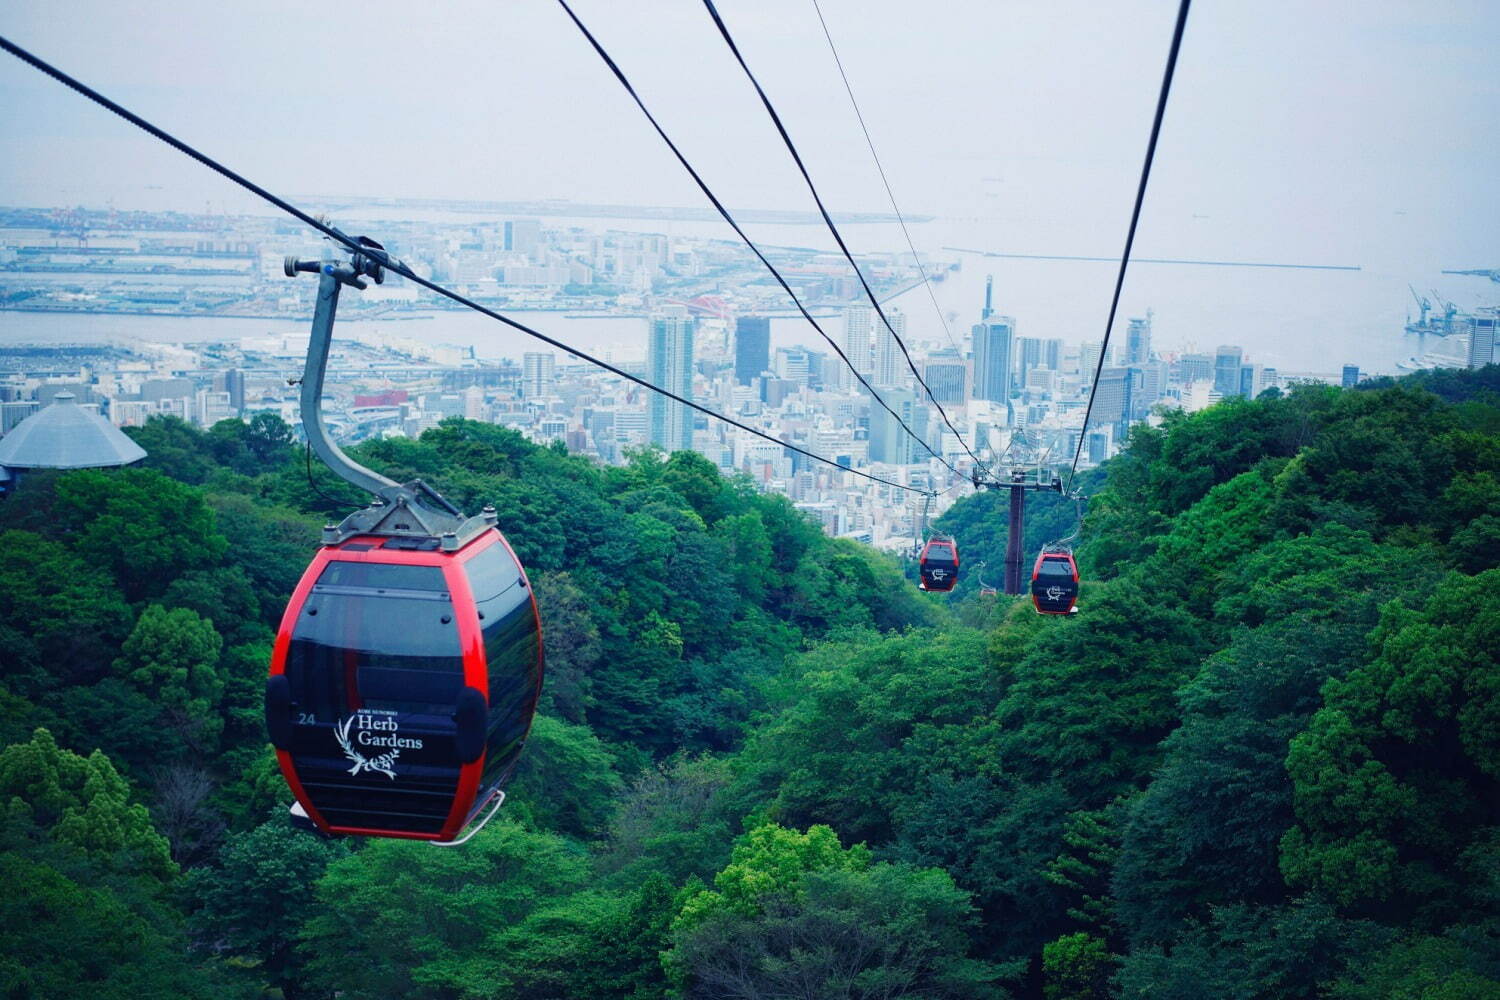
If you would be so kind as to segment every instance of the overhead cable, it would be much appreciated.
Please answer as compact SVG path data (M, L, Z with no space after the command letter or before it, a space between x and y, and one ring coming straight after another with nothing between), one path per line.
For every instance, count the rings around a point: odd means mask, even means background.
M954 337L935 295L930 278L925 269L910 233L878 154L829 29L817 0L811 0L849 98L898 222L949 343L962 357L962 351Z
M855 260L820 196L796 147L769 98L748 65L711 0L702 0L729 48L759 96L798 168L811 194L826 225L842 253L850 265L883 324L901 350L914 377L930 399L945 423L978 468L985 468L982 462L965 441L954 425L918 370L907 347L895 330Z
M1090 390L1083 423L1069 476L1070 492L1087 434L1091 412L1108 349L1108 343L1117 311L1141 212L1156 148L1167 104L1191 0L1180 0L1180 4L1157 103L1126 239L1092 385Z
M560 5L646 117L657 133L722 217L773 276L795 305L801 315L829 344L878 403L897 421L900 426L930 454L957 476L963 475L941 453L934 449L886 402L853 364L839 345L817 322L781 274L748 235L663 128L617 63L565 0L558 0Z
M193 159L351 251L377 258L387 269L418 285L642 387L773 444L845 472L898 489L909 490L913 487L845 466L794 444L784 441L663 388L486 307L460 294L418 275L400 260L364 245L227 167L9 40L0 35L0 48Z

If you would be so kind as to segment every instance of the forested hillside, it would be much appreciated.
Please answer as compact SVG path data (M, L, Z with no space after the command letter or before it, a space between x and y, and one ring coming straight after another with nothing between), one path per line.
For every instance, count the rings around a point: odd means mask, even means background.
M492 426L453 419L420 438L362 444L357 459L398 480L422 476L471 513L490 502L534 585L544 618L548 665L541 712L501 816L467 846L446 851L417 842L328 840L292 829L260 705L275 625L324 523L362 500L304 456L280 420L225 421L206 433L169 419L133 432L150 457L133 469L30 475L0 509L0 868L0 986L13 997L784 998L1500 998L1500 368L1340 390L1305 386L1135 429L1127 452L1081 480L1091 494L1079 556L1085 579L1079 616L1044 619L1024 601L978 595L976 565L998 582L1005 539L1000 493L964 498L935 525L960 539L968 579L951 597L919 594L896 560L824 535L785 501L726 478L696 454L645 452L612 469ZM1031 504L1027 548L1072 531L1073 505L1040 497Z

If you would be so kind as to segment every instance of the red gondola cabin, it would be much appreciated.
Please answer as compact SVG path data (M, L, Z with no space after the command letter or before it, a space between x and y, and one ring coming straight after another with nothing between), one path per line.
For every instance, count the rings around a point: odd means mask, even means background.
M1071 552L1065 550L1041 551L1035 564L1031 584L1031 592L1036 611L1043 614L1066 615L1074 612L1079 592L1079 577L1076 562Z
M960 561L956 542L950 538L939 536L927 542L919 557L919 588L926 591L945 592L951 591L957 582Z
M451 841L494 795L510 775L529 731L541 686L543 663L539 616L525 572L499 531L488 527L454 551L443 551L441 538L363 534L321 549L299 582L281 623L272 658L266 703L267 726L284 775L306 816L324 833Z

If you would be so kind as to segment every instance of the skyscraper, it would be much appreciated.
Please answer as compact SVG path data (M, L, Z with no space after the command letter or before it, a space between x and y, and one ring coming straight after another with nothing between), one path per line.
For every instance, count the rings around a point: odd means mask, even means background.
M893 464L908 465L920 462L926 451L916 439L904 429L894 416L884 408L872 403L870 413L869 456L872 461ZM927 435L928 412L926 407L919 405L915 393L906 389L893 389L881 395L884 400L917 435Z
M1116 437L1123 437L1123 425L1130 419L1134 406L1134 395L1142 380L1142 373L1139 369L1124 367L1106 367L1100 372L1098 384L1094 392L1094 402L1091 417L1091 426L1118 425Z
M752 316L741 316L736 319L735 334L735 378L740 385L749 385L769 367L770 359L769 349L770 339L768 317Z
M1242 350L1236 345L1222 345L1216 350L1214 374L1214 389L1223 399L1240 394L1240 384L1242 361Z
M1468 367L1472 369L1480 368L1495 362L1496 323L1500 321L1500 310L1483 310L1469 319L1470 341L1468 359Z
M648 347L647 372L649 381L684 398L691 398L693 371L693 323L685 307L673 305L652 316ZM650 440L668 452L691 449L692 444L692 410L655 392L648 396L648 423Z
M953 404L962 405L967 402L968 368L963 359L954 350L931 353L924 366L924 379L938 404Z
M1029 338L1021 337L1016 339L1016 352L1018 363L1018 373L1020 384L1024 385L1030 372L1042 365L1044 342L1037 338Z
M1053 371L1060 371L1063 351L1063 342L1061 338L1048 338L1043 341L1042 366Z
M1081 343L1080 354L1079 373L1085 385L1092 385L1096 374L1100 367L1101 342L1086 342ZM1110 366L1113 352L1106 349L1103 353L1103 366Z
M1150 359L1151 347L1151 330L1152 314L1149 310L1145 319L1137 318L1130 319L1126 335L1125 349L1121 364L1128 366L1142 366Z
M1342 369L1341 384L1342 388L1350 388L1358 385L1360 374L1360 369L1355 365L1345 364Z
M1188 353L1180 356L1178 363L1178 379L1184 386L1199 382L1208 382L1214 379L1214 357L1206 354L1196 354Z
M873 312L868 306L853 305L846 308L844 312L844 350L853 369L868 379L872 373L873 360L871 339L873 319Z
M994 315L972 328L974 361L973 398L1008 404L1011 383L1010 378L1015 325L1012 317Z
M550 394L555 371L555 355L551 352L526 352L523 357L522 396L527 399L540 399Z
M508 220L503 224L503 241L502 246L504 250L524 253L528 255L534 254L540 241L540 222L534 219Z
M875 322L874 339L875 345L872 383L880 388L895 388L908 383L910 379L902 376L907 372L904 355L896 338L900 337L904 341L906 334L906 315L898 309L893 309L885 314L891 329L877 318Z
M223 387L229 395L229 409L233 409L237 418L245 412L245 372L234 367L223 374Z
M1246 363L1241 365L1238 393L1241 397L1252 399L1256 397L1261 390L1260 365Z

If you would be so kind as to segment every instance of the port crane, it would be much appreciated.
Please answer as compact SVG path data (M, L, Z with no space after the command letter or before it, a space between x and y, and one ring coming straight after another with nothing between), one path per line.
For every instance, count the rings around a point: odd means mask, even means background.
M1432 308L1430 300L1420 294L1413 285L1409 284L1408 286L1420 309L1420 317L1417 325L1424 328L1427 326L1427 320L1428 314Z
M1443 327L1449 332L1451 332L1452 321L1454 317L1458 312L1457 306L1452 302L1444 299L1439 292L1434 289L1432 292L1433 299L1439 304L1443 312Z

